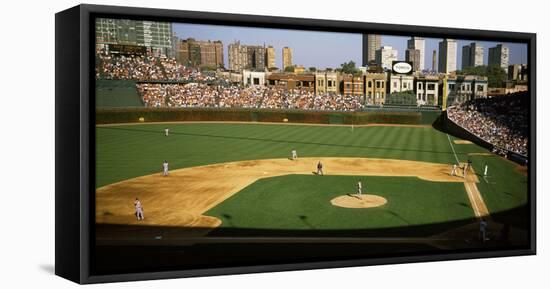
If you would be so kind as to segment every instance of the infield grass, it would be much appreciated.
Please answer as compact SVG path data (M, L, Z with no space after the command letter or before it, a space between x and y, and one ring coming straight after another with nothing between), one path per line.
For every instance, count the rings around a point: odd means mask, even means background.
M219 218L222 222L221 229L234 228L256 230L354 230L354 236L369 234L365 230L410 227L461 220L473 219L474 215L470 205L462 183L449 183L425 181L414 177L335 176L334 176L298 175L289 175L259 180L204 214ZM352 209L333 206L330 202L333 198L355 192L355 185L360 179L365 187L365 193L384 197L388 202L383 206L366 209ZM437 232L437 227L427 226L408 235L428 236ZM385 230L386 234L391 234L392 230Z

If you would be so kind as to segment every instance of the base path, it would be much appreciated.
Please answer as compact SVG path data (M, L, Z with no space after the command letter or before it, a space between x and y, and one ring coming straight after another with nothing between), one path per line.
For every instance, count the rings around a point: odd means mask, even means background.
M478 218L486 217L490 217L488 208L487 207L476 184L479 180L472 166L470 168L466 174L465 182L464 183L467 194L471 204L474 211L475 216ZM462 164L463 166L466 164Z

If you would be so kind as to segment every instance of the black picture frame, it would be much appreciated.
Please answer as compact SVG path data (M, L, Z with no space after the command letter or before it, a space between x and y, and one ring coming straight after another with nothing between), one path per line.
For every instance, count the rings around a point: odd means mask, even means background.
M536 34L511 32L356 22L264 16L125 7L90 5L84 4L57 13L55 17L55 100L56 146L55 245L55 274L81 284L108 282L263 272L389 264L482 258L515 256L536 254L536 57ZM93 18L100 16L132 18L148 20L230 25L340 32L364 32L394 35L413 35L425 37L445 37L466 39L523 42L528 43L528 59L530 100L529 171L528 179L530 218L529 247L521 249L465 252L353 260L344 260L217 268L103 275L94 274L92 270L94 237L93 222L95 214L94 205L95 128L94 81L94 57L93 53L94 29Z

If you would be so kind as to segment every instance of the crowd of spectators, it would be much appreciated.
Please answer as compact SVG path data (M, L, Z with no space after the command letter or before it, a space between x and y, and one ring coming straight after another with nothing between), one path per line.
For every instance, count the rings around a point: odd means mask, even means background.
M96 79L103 79L124 80L145 81L172 81L195 82L204 82L215 81L216 77L212 74L204 73L195 68L187 67L181 64L177 63L175 58L162 57L156 57L150 54L143 55L135 54L130 55L118 54L112 54L99 51L96 55Z
M324 94L316 95L307 89L287 89L276 87L254 86L245 87L234 85L210 85L203 83L174 84L170 83L138 83L137 88L146 106L155 107L203 107L226 108L250 108L283 109L326 110L352 111L361 109L362 105L358 97L335 94Z
M528 96L523 92L496 97L471 100L455 106L448 108L447 113L448 117L457 124L461 126L480 138L494 145L496 151L508 150L525 156L529 153L527 148L528 140L528 111L527 104Z
M98 62L96 68L96 74L97 78L107 79L130 80L136 80L140 81L149 80L161 80L165 78L165 75L163 74L157 58L150 56L138 56L134 55L126 56L116 56L109 54L98 54Z

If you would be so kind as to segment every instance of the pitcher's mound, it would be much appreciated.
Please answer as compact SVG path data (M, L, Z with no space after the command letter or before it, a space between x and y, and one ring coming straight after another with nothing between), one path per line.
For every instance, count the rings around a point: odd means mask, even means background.
M381 196L365 194L360 195L356 194L349 194L347 195L339 196L331 200L331 204L335 206L347 208L371 208L381 206L387 203L387 200Z

